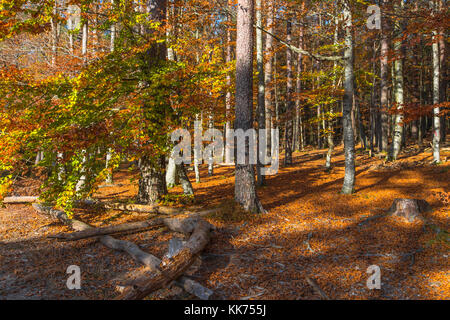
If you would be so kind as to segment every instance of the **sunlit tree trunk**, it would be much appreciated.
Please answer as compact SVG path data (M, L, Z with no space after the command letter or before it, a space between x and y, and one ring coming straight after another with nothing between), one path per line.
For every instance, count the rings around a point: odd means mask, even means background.
M394 62L394 89L393 87L394 95L394 100L396 104L397 112L395 118L392 147L391 150L391 159L396 160L400 152L402 144L403 132L404 129L403 124L403 118L404 118L402 109L404 104L404 90L403 67L402 46L402 40L396 39L393 46L395 54L401 56L396 58ZM394 25L395 37L401 38L402 34L402 26L400 21L396 21ZM393 7L398 9L398 4L396 3ZM402 8L403 6L403 1L400 0Z
M252 90L253 74L253 11L254 9L253 0L239 0L237 7L237 29L236 52L236 104L235 111L236 115L235 126L236 130L241 129L245 131L253 128L253 94ZM246 210L252 212L260 212L262 208L256 193L255 178L253 167L249 161L249 149L245 142L245 163L240 164L236 160L235 183L235 201L239 204Z
M382 17L381 43L380 74L381 81L380 82L380 87L381 91L380 96L381 120L381 149L384 153L388 151L388 133L389 129L388 108L389 110L388 101L388 69L389 71L388 62L388 52L389 48L388 46L387 25L385 22L386 17ZM387 0L383 0L383 4L385 4Z
M296 104L295 109L296 107L296 119L294 127L296 128L297 134L294 133L294 145L296 150L304 150L304 142L303 123L301 105L300 100L301 86L302 82L301 79L302 71L303 55L299 52L297 62L297 72L296 93L297 97L295 102ZM300 26L299 47L301 49L303 49L303 26Z
M106 166L107 172L106 181L105 181L107 185L112 185L113 183L113 175L112 168L109 168L111 159L112 159L112 152L113 152L111 148L108 148L106 155ZM114 22L111 26L110 33L110 52L114 52L115 48L116 24L115 26ZM114 0L111 0L111 3L114 8Z
M440 67L439 50L439 45L437 37L438 33L437 32L433 32L434 37L433 38L432 50L433 62L433 104L436 105L440 103L440 72L439 65ZM433 110L433 161L437 163L440 162L440 146L439 148L441 130L440 125L440 116L439 118L440 108L436 106Z
M334 148L333 129L333 118L330 118L328 122L328 132L327 137L328 149L326 157L326 161L325 166L326 170L331 168L331 159ZM335 18L334 44L336 46L338 43L338 28L339 22L338 18ZM333 116L334 108L333 110L333 105L330 105L330 115ZM336 90L336 77L334 77L333 82L333 86ZM333 66L334 68L334 72L336 72L337 66L337 62L335 61Z
M344 181L342 189L342 194L350 194L354 192L355 174L355 153L354 136L352 126L352 116L351 116L353 104L354 84L353 61L354 61L353 54L352 20L352 16L349 1L343 1L343 9L345 33L344 69L344 87L343 110L343 132L345 160L345 172Z

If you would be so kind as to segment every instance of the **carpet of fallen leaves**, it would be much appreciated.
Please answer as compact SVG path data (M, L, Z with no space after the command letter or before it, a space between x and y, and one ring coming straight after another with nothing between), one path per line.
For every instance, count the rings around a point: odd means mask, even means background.
M450 299L449 224L450 161L437 165L431 165L432 156L429 150L422 151L410 146L396 163L388 163L362 152L358 153L355 195L339 195L343 180L344 160L341 148L337 148L333 160L333 169L328 172L324 170L325 150L309 150L295 154L295 164L289 168L281 168L277 175L267 177L265 185L257 190L268 215L250 215L216 214L206 218L218 228L213 232L210 244L202 254L200 264L192 275L195 280L215 291L218 296L227 299L320 299L319 295L306 283L305 276L313 278L331 299ZM91 239L74 242L59 242L46 236L70 230L39 215L28 205L12 205L0 210L0 299L109 299L117 295L116 284L144 269L124 253L114 252ZM234 187L234 168L220 166L214 169L214 176L208 178L206 167L201 170L201 183L193 183L196 195L196 205L207 208L218 206L233 199ZM427 200L434 210L424 214L429 224L422 221L409 223L399 218L386 216L370 219L384 213L396 198L414 198ZM115 174L115 186L103 186L94 197L112 201L131 199L137 192L136 174L124 168ZM141 233L116 236L136 243L143 249L161 258L167 250L169 240L176 235L162 228ZM102 226L146 219L147 214L112 211L102 211L86 208L77 210L76 217L95 226ZM82 273L81 290L68 290L66 285L68 265L79 265ZM378 265L381 270L381 290L368 290L366 283L370 275L366 271L370 265ZM172 287L153 294L150 299L180 299L193 298L179 289ZM442 150L442 158L446 160L450 155L448 146ZM182 194L181 186L169 190L173 194ZM17 194L25 195L26 191L15 190ZM193 180L193 171L188 174Z

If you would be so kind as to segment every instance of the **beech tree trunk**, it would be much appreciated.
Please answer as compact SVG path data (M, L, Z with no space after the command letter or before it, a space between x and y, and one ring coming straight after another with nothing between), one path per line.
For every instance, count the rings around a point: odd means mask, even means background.
M388 69L389 71L388 62L388 51L389 49L388 44L387 29L387 25L385 21L386 17L382 17L381 44L380 71L380 76L381 80L380 85L381 93L380 97L381 117L381 149L384 153L388 151L388 133L389 129L388 108L389 110L388 101ZM387 0L383 0L383 4L385 4Z
M294 146L295 150L304 150L304 135L303 128L302 111L300 101L300 95L302 87L302 82L301 80L302 72L303 54L298 52L297 67L297 72L296 93L297 97L295 103L296 113L296 117L295 126L297 133L294 133ZM299 47L301 49L303 49L303 26L300 26Z
M397 39L394 43L394 48L395 54L400 55L394 62L394 100L396 104L397 112L395 116L394 130L393 135L393 141L391 151L391 159L396 160L400 152L402 146L403 132L403 120L404 116L402 111L404 102L404 93L403 64L402 41ZM394 26L395 32L399 38L403 29L401 23L402 22L395 22ZM397 3L393 6L399 10ZM400 1L402 8L403 6L403 1Z
M138 202L145 204L150 204L155 203L160 200L163 195L167 194L167 189L165 177L166 172L165 155L155 155L145 154L140 161L140 172L139 189L137 198ZM163 42L161 43L154 43L147 51L144 57L144 67L149 69L167 59L167 45ZM166 17L167 7L167 0L152 0L147 3L147 10L152 20L163 23ZM144 112L148 112L148 106L144 104L143 108ZM150 30L146 30L146 32L150 32Z
M343 132L345 161L345 172L344 181L342 189L342 194L350 194L354 192L355 174L355 147L354 136L352 126L352 115L354 87L353 58L353 48L352 25L352 15L350 9L350 5L348 1L343 2L344 10L343 10L345 25L345 41L344 64L344 87L343 110Z
M140 171L141 174L139 182L139 189L137 199L138 202L144 204L151 204L155 203L159 201L163 195L167 194L167 188L165 178L165 156L159 156L156 160L152 160L145 156L141 158Z
M433 32L434 37L433 38L432 50L433 62L433 104L436 105L440 103L440 62L439 51L438 34L437 32ZM440 146L439 148L441 130L440 125L440 115L439 117L440 110L439 106L438 107L433 108L433 160L436 164L440 162Z

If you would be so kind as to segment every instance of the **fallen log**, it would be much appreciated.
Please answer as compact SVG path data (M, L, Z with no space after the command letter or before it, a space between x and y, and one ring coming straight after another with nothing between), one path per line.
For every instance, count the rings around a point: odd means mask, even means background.
M198 220L198 217L170 218L164 218L155 218L150 220L127 223L104 227L92 228L76 232L53 235L48 236L48 238L53 238L65 241L73 241L111 234L129 232L142 232L150 228L160 226L166 226L172 231L187 234L192 233Z
M133 259L149 268L151 271L160 273L159 267L162 261L155 256L140 249L139 246L129 241L119 240L107 235L102 235L98 238L102 244L111 249L125 252L129 254ZM92 230L97 230L90 225L75 219L69 219L64 211L59 210L39 204L33 204L33 208L39 213L48 216L53 219L61 222L69 226L80 234L86 233ZM182 276L174 282L178 286L184 289L189 293L194 295L203 300L208 299L212 295L212 291L204 287L193 280L183 276ZM188 223L184 230L188 230L193 227Z
M136 300L144 298L153 292L166 286L179 277L192 265L195 260L196 255L202 251L207 244L209 240L211 225L205 221L199 220L196 225L195 229L189 239L180 251L174 256L168 259L164 259L159 266L160 271L161 272L150 277L143 277L135 281L133 286L129 286L124 289L123 293L119 295L116 299L121 300Z
M138 231L144 231L152 227L159 226L163 224L160 218L159 219L151 220L137 222L127 223L116 225L99 228L91 228L81 231L70 233L64 233L53 235L48 236L48 238L53 238L65 241L72 241L95 237L112 234L118 233Z
M3 203L8 204L16 204L33 203L37 201L39 197L37 196L15 196L11 197L6 197L3 199Z

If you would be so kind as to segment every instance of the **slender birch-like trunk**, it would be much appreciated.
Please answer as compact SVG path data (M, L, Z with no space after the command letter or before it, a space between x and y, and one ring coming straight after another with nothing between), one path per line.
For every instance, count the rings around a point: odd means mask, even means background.
M353 53L352 19L352 15L350 7L349 1L343 1L343 8L345 35L344 67L344 87L343 110L343 132L345 161L345 172L344 181L342 189L342 194L350 194L354 192L355 174L355 147L354 136L352 126L352 116L354 88Z

